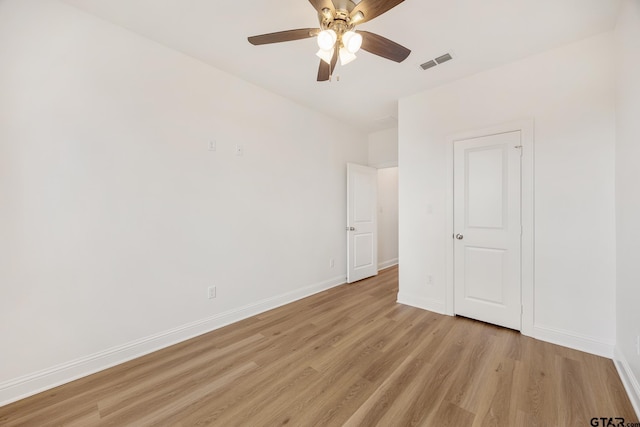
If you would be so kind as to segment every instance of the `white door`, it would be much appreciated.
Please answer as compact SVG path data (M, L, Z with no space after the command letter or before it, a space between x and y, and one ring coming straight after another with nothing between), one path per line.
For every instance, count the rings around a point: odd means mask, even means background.
M377 169L355 164L347 164L347 282L351 283L377 274Z
M454 142L454 237L454 309L456 314L518 330L521 329L521 157L522 150L520 130L458 141Z

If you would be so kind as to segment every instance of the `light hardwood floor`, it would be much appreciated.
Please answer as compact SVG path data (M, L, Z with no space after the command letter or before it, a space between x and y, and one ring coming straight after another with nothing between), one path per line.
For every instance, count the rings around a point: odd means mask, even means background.
M397 268L384 270L378 277L335 288L21 401L0 408L0 426L184 425L249 426L374 426L589 426L592 417L623 417L628 422L638 422L612 361L525 337L516 332L467 319L447 317L395 303L397 288Z

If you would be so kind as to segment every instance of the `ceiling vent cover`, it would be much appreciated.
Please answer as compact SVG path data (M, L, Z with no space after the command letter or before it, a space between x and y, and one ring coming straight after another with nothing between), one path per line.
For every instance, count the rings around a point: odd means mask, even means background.
M452 56L450 53L446 53L434 59L428 61L420 65L420 66L423 70L427 70L450 60L454 58Z
M430 60L420 65L420 67L424 70L434 67L437 65L438 65L434 60Z
M445 54L435 59L435 61L437 64L441 64L448 61L452 59L452 56L448 53Z

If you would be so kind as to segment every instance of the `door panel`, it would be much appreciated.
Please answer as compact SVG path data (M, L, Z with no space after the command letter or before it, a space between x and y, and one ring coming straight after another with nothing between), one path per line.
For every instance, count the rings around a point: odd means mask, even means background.
M375 205L372 200L375 194L371 189L372 184L370 171L357 170L359 171L352 171L353 201L353 206L354 210L353 215L353 221L360 223L373 223L376 212L375 209L370 208Z
M495 304L504 306L505 302L505 281L502 273L505 271L506 251L501 249L495 249L472 247L467 246L465 249L465 271L464 290L466 299Z
M377 274L377 169L355 164L347 164L347 282L351 283Z
M467 188L466 195L467 199L466 204L466 221L469 227L480 228L503 228L503 224L505 205L505 189L503 176L505 156L504 146L473 150L467 150L466 155L467 173L466 182Z
M521 306L520 249L521 229L520 212L521 208L520 187L521 133L517 131L454 142L454 297L454 312L461 315L519 330L521 326Z
M373 247L373 239L371 234L355 234L354 237L354 267L359 269L372 266L374 263L372 247Z

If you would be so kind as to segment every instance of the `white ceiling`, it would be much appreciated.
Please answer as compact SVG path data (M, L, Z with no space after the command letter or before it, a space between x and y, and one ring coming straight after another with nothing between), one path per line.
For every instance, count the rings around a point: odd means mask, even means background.
M340 81L318 83L316 79L319 60L315 55L317 48L314 38L270 45L254 46L247 42L247 36L298 28L318 27L317 15L308 0L283 0L277 1L251 0L237 1L203 0L63 0L70 4L214 66L304 105L350 123L365 131L370 132L394 126L399 98L558 46L612 29L620 6L620 0L408 0L379 17L358 27L379 34L410 48L412 52L408 59L399 64L362 51L355 62L335 69ZM453 53L453 60L426 71L419 68L419 64L448 52Z

